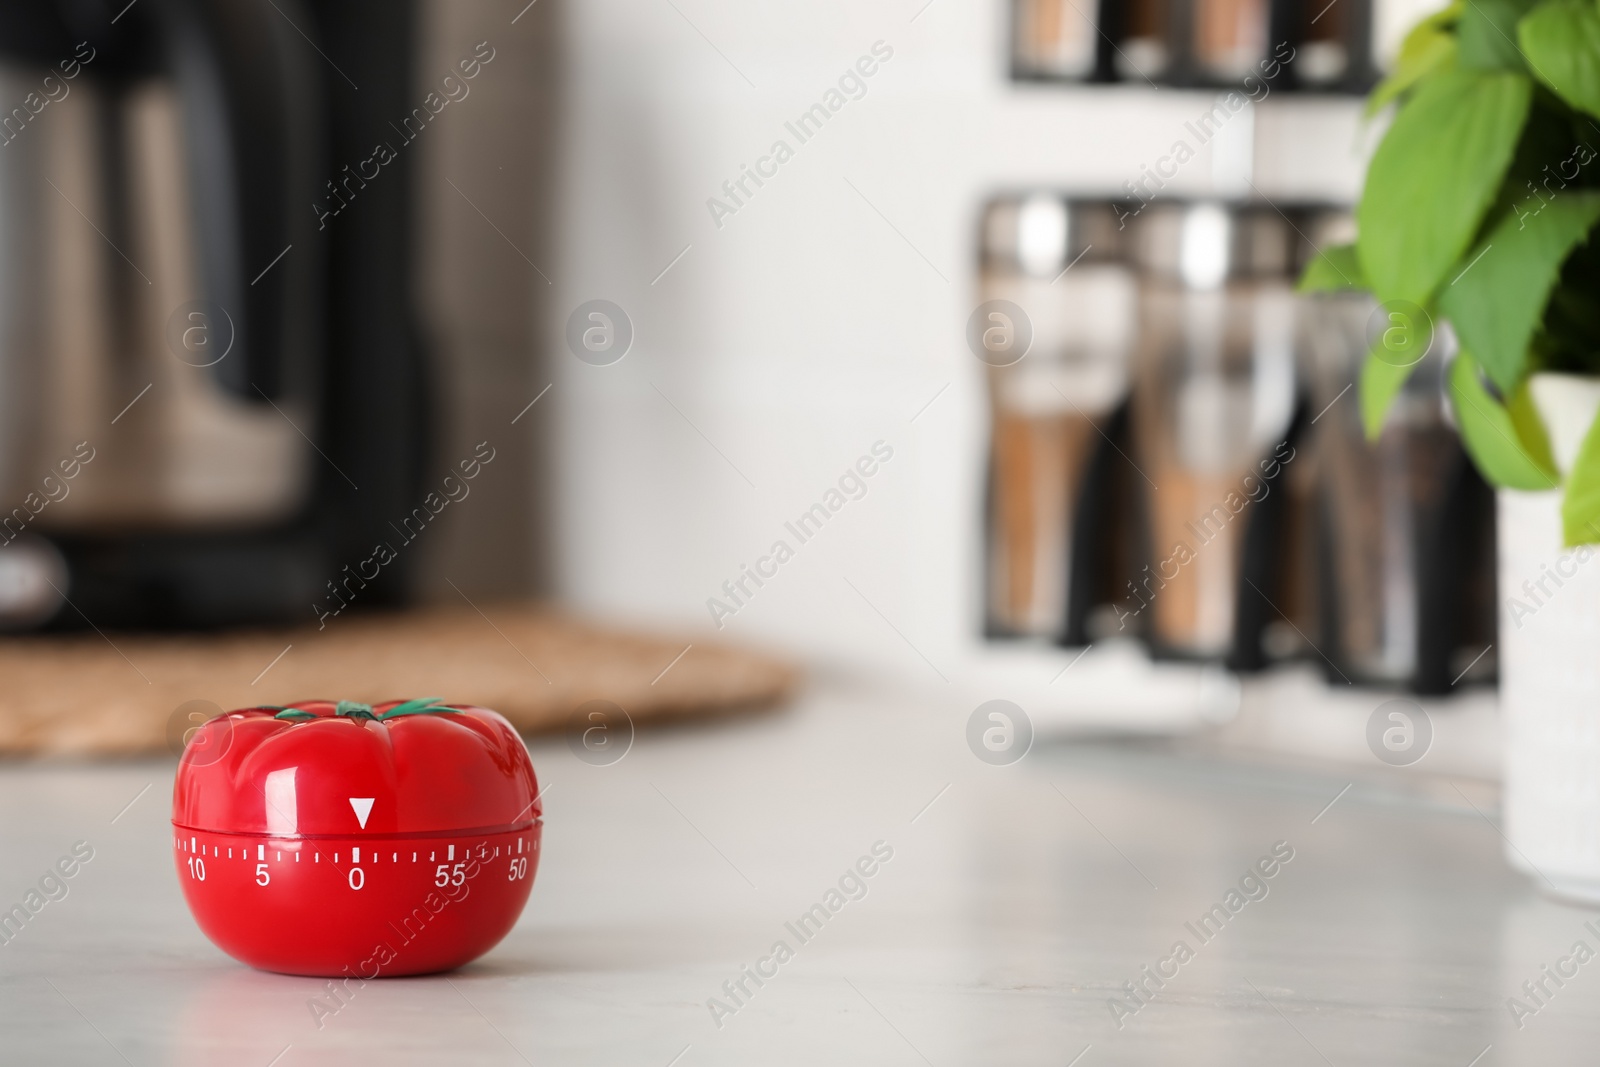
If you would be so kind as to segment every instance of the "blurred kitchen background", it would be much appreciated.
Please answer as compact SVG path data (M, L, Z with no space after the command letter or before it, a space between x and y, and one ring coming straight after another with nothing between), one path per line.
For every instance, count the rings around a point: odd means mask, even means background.
M1351 210L1387 117L1364 117L1364 98L1433 0L349 0L0 0L0 666L0 907L81 836L104 857L1 954L0 1032L24 1062L192 1062L504 1062L535 1049L560 1062L919 1062L964 1063L1234 1063L1275 1045L1346 1062L1550 1062L1600 1037L1581 982L1529 1029L1502 1005L1584 931L1514 870L1532 867L1500 833L1494 499L1462 452L1441 387L1454 342L1441 330L1372 443L1362 434L1356 374L1377 335L1400 327L1359 293L1296 294L1317 249L1351 240ZM368 983L340 1021L306 1011L324 983L247 971L209 945L182 907L168 850L170 780L189 736L222 709L324 697L372 700L435 695L496 708L524 732L544 790L545 852L528 910L501 947L448 979ZM875 840L903 858L727 1029L708 1001ZM1114 1006L1168 943L1279 845L1304 858L1128 1031ZM1550 791L1590 780L1581 718L1556 716L1544 737L1566 760ZM1574 594L1542 621L1582 642L1590 602ZM1592 847L1594 819L1576 800L1551 833Z
M1294 280L1320 246L1349 239L1364 161L1382 130L1362 103L1427 0L1030 0L763 8L732 4L463 0L227 5L77 1L6 7L7 98L46 101L12 114L0 166L7 276L5 499L39 500L39 476L84 440L97 452L64 498L15 512L2 573L14 629L164 629L322 623L345 610L539 599L603 624L691 634L774 652L818 672L1019 702L1043 729L1183 730L1228 721L1256 741L1318 752L1383 689L1454 710L1440 748L1463 769L1493 775L1493 498L1461 453L1439 387L1450 338L1440 337L1376 445L1363 440L1353 384L1375 321L1364 296L1295 297ZM414 523L406 518L486 442L493 476ZM58 102L43 76L78 47L81 65ZM391 530L406 548L393 563L369 557Z
M552 354L553 479L547 507L557 594L590 612L683 625L707 620L709 596L739 608L721 630L823 663L1021 704L1039 723L1131 729L1184 727L1260 708L1259 737L1327 753L1334 721L1371 712L1371 686L1435 697L1468 691L1439 746L1480 772L1493 765L1492 698L1479 684L1494 679L1492 501L1458 449L1438 390L1443 341L1375 449L1362 442L1352 384L1372 309L1355 297L1300 304L1289 293L1313 246L1349 238L1348 212L1382 123L1363 120L1361 98L1427 5L1388 3L935 3L890 8L812 7L787 14L726 6L587 5L566 15L558 220L544 347ZM867 488L741 606L722 591L878 439L896 450ZM600 370L568 357L562 313L598 296L627 308L637 335L627 359ZM1021 307L1033 337L1025 358L977 358L970 324L991 299ZM1296 456L1211 544L1183 532L1274 454ZM818 132L797 123L878 41L894 52ZM1198 556L1158 597L1135 592L1183 538ZM778 138L794 145L793 160L763 163Z

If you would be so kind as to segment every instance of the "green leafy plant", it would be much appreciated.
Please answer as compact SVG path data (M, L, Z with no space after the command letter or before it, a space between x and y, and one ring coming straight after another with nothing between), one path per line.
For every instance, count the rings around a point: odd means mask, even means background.
M1358 238L1354 245L1324 249L1301 278L1301 291L1370 290L1395 326L1380 335L1362 370L1359 394L1366 433L1376 438L1388 408L1427 346L1435 321L1448 320L1460 345L1449 375L1450 395L1465 446L1486 478L1498 487L1550 489L1561 484L1544 428L1529 396L1528 379L1541 370L1600 376L1600 241L1590 241L1600 216L1600 0L1460 0L1420 22L1407 36L1393 71L1368 99L1369 115L1394 105L1394 119L1373 157L1357 212ZM1564 485L1563 522L1567 544L1600 542L1600 426L1592 425Z

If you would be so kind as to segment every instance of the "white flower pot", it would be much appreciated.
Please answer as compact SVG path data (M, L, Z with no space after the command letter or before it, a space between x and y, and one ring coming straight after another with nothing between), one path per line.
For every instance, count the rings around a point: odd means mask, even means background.
M1497 514L1500 692L1506 730L1504 820L1508 860L1551 894L1600 906L1600 548L1562 548L1561 493L1499 490ZM1558 467L1567 472L1600 405L1600 379L1541 373L1532 382L1533 397L1548 430Z

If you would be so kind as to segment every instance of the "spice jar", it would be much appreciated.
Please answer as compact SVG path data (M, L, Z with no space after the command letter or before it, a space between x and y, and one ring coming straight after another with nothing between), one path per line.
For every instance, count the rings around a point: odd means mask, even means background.
M1116 42L1113 65L1119 77L1130 81L1160 79L1167 74L1172 64L1172 48L1174 5L1173 0L1128 0L1114 6L1117 11L1112 37Z
M1139 217L1136 243L1140 276L1140 328L1135 350L1132 401L1133 440L1144 502L1146 565L1122 592L1117 609L1120 625L1141 628L1158 654L1226 658L1237 643L1238 602L1247 577L1244 555L1246 529L1276 491L1276 482L1298 453L1286 438L1296 403L1294 300L1291 289L1297 234L1286 219L1269 206L1171 202L1150 204Z
M1493 497L1460 447L1444 385L1456 342L1446 325L1434 330L1421 309L1380 307L1368 293L1322 293L1304 299L1305 345L1314 406L1320 411L1315 440L1321 467L1323 637L1318 641L1332 681L1405 686L1419 692L1446 693L1473 670L1492 672L1493 660L1481 655L1494 639ZM1357 399L1361 365L1385 336L1400 337L1415 365L1373 441L1366 436Z
M1016 0L1014 11L1014 55L1016 72L1021 76L1076 79L1086 78L1094 72L1099 32L1096 5L1078 0Z
M1201 73L1210 79L1230 82L1242 80L1247 74L1258 73L1267 53L1270 6L1267 0L1196 0L1193 15L1192 58Z
M987 585L988 628L992 633L1060 639L1066 633L1078 514L1087 475L1103 445L1105 428L1126 394L1128 354L1135 324L1135 285L1121 257L1122 236L1114 206L1104 202L1068 202L1050 194L995 200L985 210L980 310L1002 300L1021 312L1032 342L1015 359L986 359L992 423L990 450Z

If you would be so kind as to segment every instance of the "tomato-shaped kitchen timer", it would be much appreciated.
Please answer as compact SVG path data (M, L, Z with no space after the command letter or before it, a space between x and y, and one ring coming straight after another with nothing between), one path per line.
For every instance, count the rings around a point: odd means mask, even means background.
M510 724L493 710L426 699L371 705L322 701L238 710L211 719L196 731L182 754L175 784L172 817L177 873L190 909L204 933L230 956L260 969L297 975L375 977L437 972L461 966L489 950L509 932L527 901L538 861L542 825L538 786L526 748Z

